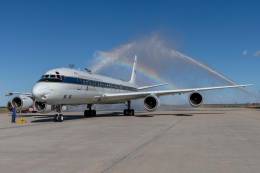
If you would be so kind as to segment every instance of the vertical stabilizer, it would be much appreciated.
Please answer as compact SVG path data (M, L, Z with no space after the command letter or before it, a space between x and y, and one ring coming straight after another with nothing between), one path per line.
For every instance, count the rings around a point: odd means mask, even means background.
M134 59L134 61L132 71L131 78L129 82L129 83L134 84L135 84L136 76L136 69L137 57L135 54Z

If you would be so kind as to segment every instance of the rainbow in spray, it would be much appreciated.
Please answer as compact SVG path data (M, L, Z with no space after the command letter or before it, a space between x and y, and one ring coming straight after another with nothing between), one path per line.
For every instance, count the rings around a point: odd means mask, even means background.
M92 70L94 73L98 72L105 67L112 64L112 62L117 62L117 64L123 67L130 68L132 68L133 62L128 58L123 61L118 59L120 58L118 57L104 56L100 56L104 53L99 53L98 59L99 63L93 66ZM156 82L161 83L168 83L170 88L178 88L176 85L171 82L171 83L168 82L161 77L159 75L155 70L137 63L137 72L141 73L142 74L148 78Z
M120 46L110 51L98 51L94 59L95 62L92 68L92 72L97 72L108 66L113 64L116 62L123 66L131 67L133 62L133 58L132 58L135 54L139 57L138 62L141 61L138 65L138 71L147 77L161 83L169 83L171 88L177 88L175 81L166 81L167 77L165 78L158 74L171 74L171 63L178 64L174 67L181 69L182 68L191 68L195 67L200 70L204 70L204 73L212 76L222 80L222 82L225 82L231 85L236 85L236 83L230 79L214 70L208 66L200 62L173 49L167 45L165 43L158 35L153 35L150 37L134 41ZM192 71L191 73L196 73L196 71ZM211 79L207 78L206 80ZM176 71L178 73L180 72Z

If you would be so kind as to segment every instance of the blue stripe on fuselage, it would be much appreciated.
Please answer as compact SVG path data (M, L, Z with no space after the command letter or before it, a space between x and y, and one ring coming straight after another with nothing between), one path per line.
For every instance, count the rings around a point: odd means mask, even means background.
M38 81L39 82L55 82L64 83L73 84L84 85L97 87L104 88L108 88L124 90L133 91L137 91L137 89L133 87L126 86L110 83L98 81L91 80L87 79L77 78L75 77L61 76L61 79L55 78L43 78Z

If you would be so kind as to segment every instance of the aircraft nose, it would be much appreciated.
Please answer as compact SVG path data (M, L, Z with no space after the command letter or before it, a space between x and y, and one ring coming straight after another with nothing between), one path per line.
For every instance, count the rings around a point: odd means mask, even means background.
M45 86L39 83L37 84L33 87L32 93L34 97L37 101L46 101L48 98L48 94L50 93L50 89L49 91L48 87Z

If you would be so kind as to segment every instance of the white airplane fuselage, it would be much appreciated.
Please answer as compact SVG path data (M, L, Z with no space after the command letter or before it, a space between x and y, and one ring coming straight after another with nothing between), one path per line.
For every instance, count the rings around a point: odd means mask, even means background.
M160 84L147 86L137 87L136 82L136 67L137 57L135 56L130 80L128 82L100 75L94 74L88 71L83 71L67 68L59 68L50 70L44 74L41 78L34 86L31 93L25 93L13 98L8 104L11 108L16 107L19 111L27 110L32 107L37 109L40 112L45 112L56 111L54 120L59 122L63 121L62 109L63 105L87 105L87 110L84 111L84 117L95 116L97 111L92 109L93 104L105 104L126 103L127 107L123 112L123 115L129 115L133 116L136 112L131 107L131 100L143 99L144 108L148 111L156 111L160 104L159 97L167 95L177 95L188 93L190 94L188 100L191 106L198 107L203 104L203 97L199 92L204 91L243 87L250 86L248 85L237 85L221 86L197 88L178 89L160 90L146 90L146 89L166 85L164 84ZM7 94L10 95L17 94L17 92Z
M133 91L137 91L137 87L129 82L124 81L100 75L89 73L89 72L66 68L58 68L49 71L45 73L39 81L35 84L33 88L32 93L36 100L47 104L54 105L69 105L92 104L107 104L125 102L125 100L111 99L107 99L103 97L104 93L124 93Z

